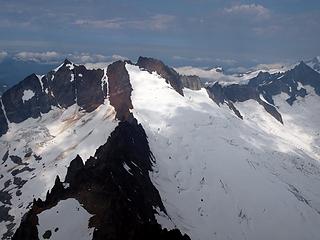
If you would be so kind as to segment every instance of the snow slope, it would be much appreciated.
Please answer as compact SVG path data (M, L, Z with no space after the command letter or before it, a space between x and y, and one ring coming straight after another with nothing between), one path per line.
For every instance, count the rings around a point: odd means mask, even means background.
M94 229L88 227L91 215L81 206L77 200L71 198L59 202L56 206L43 212L38 215L39 221L38 230L38 234L39 239L44 239L43 236L46 231L50 231L52 235L51 234L50 240L59 240L63 239L74 240L88 240L92 239L93 231ZM77 219L77 221L74 220Z
M126 67L129 73L133 90L132 94L133 114L143 126L148 136L150 147L156 159L155 170L152 174L153 182L159 191L170 218L159 215L158 220L165 227L176 226L195 240L200 239L250 239L318 239L320 234L320 162L319 147L320 97L312 93L312 89L307 89L309 94L306 98L297 100L292 107L286 103L282 94L276 97L275 102L284 118L284 126L270 115L255 100L236 104L237 109L244 113L244 121L238 118L225 106L218 107L208 96L204 89L197 91L184 89L184 97L178 94L156 73L151 74L127 63Z
M9 155L6 160L2 160L1 167L0 191L11 195L12 198L6 206L11 208L8 214L14 217L14 223L18 224L13 228L13 232L18 227L22 216L24 215L35 197L44 199L48 190L52 188L55 179L57 175L64 179L69 163L79 154L83 159L87 159L95 153L97 147L105 143L107 139L118 123L115 119L115 113L107 98L105 103L89 114L80 110L76 104L66 109L55 108L46 114L37 119L31 118L19 124L10 123L8 132L0 138L0 158L6 155ZM0 221L0 235L2 236L7 230L6 226L10 221ZM15 157L12 160L10 156L15 156L19 157L20 161Z

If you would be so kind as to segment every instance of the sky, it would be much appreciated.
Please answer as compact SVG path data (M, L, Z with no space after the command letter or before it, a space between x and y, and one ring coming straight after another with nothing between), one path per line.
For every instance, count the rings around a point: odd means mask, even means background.
M57 0L53 1L41 0L0 0L0 61L9 57L22 60L29 60L45 62L58 61L66 57L72 58L79 62L93 62L127 58L135 61L140 55L158 58L171 65L176 66L188 65L197 66L225 66L232 67L254 65L259 63L292 62L311 58L320 54L320 0L270 0L266 1L218 0L160 0L73 0L65 1Z

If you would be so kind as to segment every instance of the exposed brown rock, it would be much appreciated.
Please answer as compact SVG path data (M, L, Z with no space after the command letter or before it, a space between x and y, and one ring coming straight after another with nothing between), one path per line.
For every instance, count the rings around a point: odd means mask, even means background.
M122 121L129 120L132 118L129 109L133 108L130 96L131 96L132 88L129 77L129 75L125 67L125 62L121 61L117 61L108 66L107 71L108 80L109 86L109 96L110 104L115 108L116 112L116 118Z
M202 86L200 79L201 78L195 75L181 75L180 78L184 87L193 90L200 90Z

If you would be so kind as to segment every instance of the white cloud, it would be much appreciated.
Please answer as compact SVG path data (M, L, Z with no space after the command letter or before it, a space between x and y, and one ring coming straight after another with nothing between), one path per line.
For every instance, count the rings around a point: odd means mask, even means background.
M0 51L0 62L2 62L8 55L9 54L5 51Z
M247 79L244 77L240 77L232 75L228 75L224 73L220 67L216 68L206 69L189 66L185 66L183 67L179 67L174 69L180 74L185 75L194 75L198 76L203 79L205 79L209 82L213 82L218 81L222 84L242 83L246 83Z
M14 55L14 58L18 60L25 61L44 62L46 63L51 62L55 62L61 59L61 55L58 53L54 51L40 52L27 52L23 51L25 52L20 52Z
M67 58L74 62L79 64L88 63L97 63L110 62L120 60L127 60L128 58L123 56L114 54L115 55L107 56L99 54L81 53L73 53L67 55Z
M99 54L80 53L79 53L72 53L67 55L67 58L76 63L82 64L80 63L86 63L91 62L89 63L99 62L103 62L111 59L110 58L110 57Z
M104 19L100 20L96 20L80 19L75 21L74 24L79 26L86 27L100 28L109 29L123 29L130 28L128 29L150 30L166 30L175 19L175 17L170 15L158 14L148 18L142 19L137 19L131 20L122 18Z
M242 4L238 5L233 5L232 7L224 9L226 13L236 15L234 14L241 15L251 15L261 18L268 18L270 15L270 10L267 8L259 4Z
M277 63L261 64L251 67L239 67L231 68L227 69L227 72L230 73L253 73L249 76L255 77L254 73L255 74L257 74L261 71L272 73L283 72L288 70L292 68L293 66L291 63L285 62Z
M88 63L109 62L119 60L125 60L129 58L122 56L114 54L115 55L107 56L99 54L83 53L72 53L66 54L53 51L39 52L28 52L24 51L18 53L14 55L14 59L22 61L32 61L42 63L55 63L63 61L63 59L67 58L73 62L77 63L78 64ZM0 61L2 55L5 56L6 52L0 52Z
M113 61L122 60L128 60L128 58L123 56L114 54L114 55L111 56Z
M174 58L172 59L177 60L183 60L187 61L200 62L212 62L213 60L212 58L208 57L190 57L176 56L178 55L172 57Z
M231 66L236 64L237 62L236 60L232 59L217 58L205 57L187 57L176 55L172 57L174 60L181 61L191 62L200 63L204 63L214 65L218 65Z

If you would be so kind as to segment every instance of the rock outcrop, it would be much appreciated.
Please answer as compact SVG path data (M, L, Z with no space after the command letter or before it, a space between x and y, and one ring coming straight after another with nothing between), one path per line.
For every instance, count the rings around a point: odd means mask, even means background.
M8 90L2 95L2 101L7 117L10 122L19 123L29 118L35 118L39 117L42 113L46 113L50 111L51 107L55 102L52 96L45 93L42 88L42 83L39 77L34 74L32 74L19 83ZM26 96L27 93L30 96Z
M202 86L201 82L200 77L199 77L195 75L182 75L181 77L180 75L181 82L182 80L183 87L188 88L192 90L199 90L203 87Z
M109 96L110 104L115 108L116 112L116 118L122 121L128 120L132 117L129 110L133 108L131 100L131 95L132 89L128 73L125 67L125 61L117 61L108 66L107 71L108 80L109 84Z

